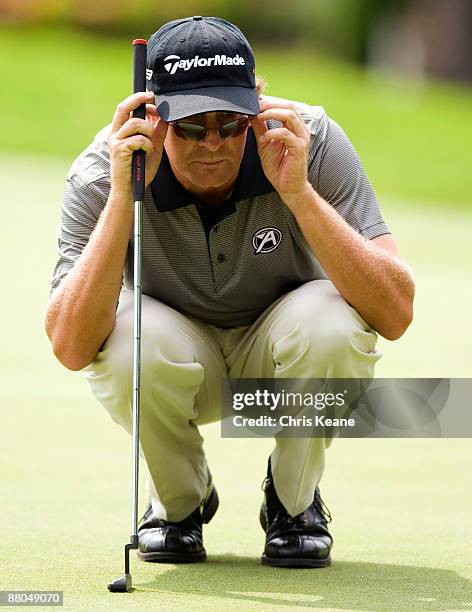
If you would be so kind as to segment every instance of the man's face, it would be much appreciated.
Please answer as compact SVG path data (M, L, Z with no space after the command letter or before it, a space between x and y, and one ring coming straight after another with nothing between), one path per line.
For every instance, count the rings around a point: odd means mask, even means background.
M177 179L187 190L197 193L207 192L218 193L230 189L236 180L243 155L247 134L247 130L239 136L224 139L215 131L208 132L204 139L198 141L186 140L178 136L174 128L170 125L164 144L172 169ZM224 112L211 112L187 117L179 121L200 125L215 130L222 125L241 117L239 114Z

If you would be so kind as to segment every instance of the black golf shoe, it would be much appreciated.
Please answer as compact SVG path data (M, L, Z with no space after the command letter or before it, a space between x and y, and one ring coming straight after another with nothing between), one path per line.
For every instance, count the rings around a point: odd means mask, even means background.
M295 567L316 568L329 566L331 562L330 552L333 544L333 540L327 528L327 522L331 522L332 518L329 510L322 501L318 486L316 488L313 502L305 511L296 516L290 516L277 496L269 468L268 475L263 484L265 499L260 510L260 523L266 534L265 548L261 560L263 564L280 567Z
M197 507L190 515L180 522L173 522L153 517L152 505L149 504L138 529L138 557L145 561L167 563L197 562L206 560L206 552L203 545L202 528L203 523L208 523L214 515L219 504L216 488L212 486L207 498L202 506Z

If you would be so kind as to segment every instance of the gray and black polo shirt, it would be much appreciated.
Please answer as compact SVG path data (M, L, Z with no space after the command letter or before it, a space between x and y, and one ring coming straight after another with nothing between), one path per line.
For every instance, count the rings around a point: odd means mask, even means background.
M176 180L165 152L155 178L146 191L143 208L142 291L185 314L199 318L219 327L230 327L250 324L278 297L308 281L327 277L306 241L292 213L266 178L262 169L253 132L249 129L240 171L234 190L222 208L214 210L201 203ZM308 161L308 176L313 187L360 234L369 239L390 232L382 218L377 200L360 161L350 141L338 124L327 116L323 108L297 103L299 111L311 132L311 143ZM51 281L51 294L72 267L84 248L106 203L110 189L110 167L107 141L110 125L98 132L92 143L73 162L66 180L57 245L59 258ZM131 234L122 282L128 289L133 289L133 256L134 240ZM280 122L268 121L268 128L278 127Z

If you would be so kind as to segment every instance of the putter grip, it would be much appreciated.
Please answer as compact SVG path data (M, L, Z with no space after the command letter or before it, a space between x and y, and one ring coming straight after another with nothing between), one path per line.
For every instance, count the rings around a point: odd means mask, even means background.
M146 65L147 41L142 39L137 39L133 41L133 93L146 91ZM132 173L133 193L134 201L141 201L144 199L145 179L145 152L141 149L133 152L132 167ZM146 108L145 104L141 104L133 113L134 117L145 119L146 115Z

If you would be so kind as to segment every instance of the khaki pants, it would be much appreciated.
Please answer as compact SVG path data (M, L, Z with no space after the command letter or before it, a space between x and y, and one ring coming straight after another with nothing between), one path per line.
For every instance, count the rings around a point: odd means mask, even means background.
M142 342L140 437L141 453L145 458L151 479L149 489L154 512L158 516L173 521L183 520L205 499L208 472L199 425L216 421L221 417L220 398L221 378L371 378L381 353L376 349L377 335L342 297L328 279L308 282L278 299L251 325L227 329L219 328L183 314L149 296L142 296ZM84 371L96 399L104 406L114 421L132 434L133 308L133 292L124 288L120 296L115 327L95 359ZM312 502L315 488L323 473L326 449L332 440L321 438L277 438L271 459L275 488L282 503L292 516L304 511Z

